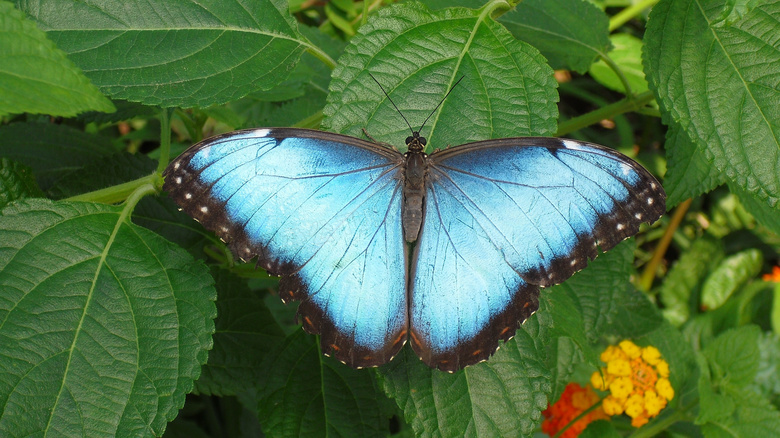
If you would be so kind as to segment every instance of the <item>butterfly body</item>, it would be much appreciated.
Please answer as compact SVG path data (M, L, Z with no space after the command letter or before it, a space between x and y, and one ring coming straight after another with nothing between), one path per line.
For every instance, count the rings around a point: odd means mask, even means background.
M497 349L498 341L512 338L519 324L537 310L539 288L563 282L598 254L637 232L641 223L654 221L663 213L665 196L660 185L645 169L623 155L595 144L550 138L519 138L481 141L424 154L425 139L417 133L408 139L406 155L378 144L338 134L300 129L276 128L238 131L199 142L173 161L165 173L165 188L182 209L212 230L244 261L257 256L259 266L281 277L281 299L300 301L298 313L307 332L319 334L323 351L356 368L387 363L409 338L413 350L431 367L452 371L486 359Z

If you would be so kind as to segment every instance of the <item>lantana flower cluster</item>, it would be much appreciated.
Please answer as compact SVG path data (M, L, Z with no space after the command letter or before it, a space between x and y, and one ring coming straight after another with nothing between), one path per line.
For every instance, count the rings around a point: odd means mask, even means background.
M624 413L632 418L632 426L639 427L647 423L650 418L657 416L660 412L674 396L674 391L669 380L669 364L661 358L658 348L650 346L642 348L630 341L624 340L617 346L609 346L601 355L601 360L608 365L599 371L594 372L590 380L594 388L610 392L601 404L606 414L612 416Z
M565 388L559 400L542 413L545 419L542 424L542 431L550 436L554 436L560 431L569 426L560 436L560 438L576 438L591 422L601 419L610 419L599 404L600 398L588 384L584 387L576 383L569 383ZM574 423L570 425L573 420L591 408L589 412L581 417Z

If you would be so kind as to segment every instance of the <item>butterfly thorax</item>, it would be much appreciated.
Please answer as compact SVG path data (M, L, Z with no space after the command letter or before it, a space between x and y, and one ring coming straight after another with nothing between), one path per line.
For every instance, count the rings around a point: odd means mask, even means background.
M427 169L427 156L424 152L424 148L427 140L415 131L412 136L408 137L406 141L408 149L405 155L404 189L403 191L404 199L402 217L404 232L404 237L407 242L413 242L417 240L422 223L423 215L423 207L425 180Z

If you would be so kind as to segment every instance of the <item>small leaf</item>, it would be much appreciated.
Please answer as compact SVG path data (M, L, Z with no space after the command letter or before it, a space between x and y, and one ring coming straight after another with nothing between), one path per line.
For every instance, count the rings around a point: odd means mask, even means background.
M737 196L742 206L754 217L756 221L776 234L780 236L780 204L772 207L755 196L745 191L740 186L729 184L729 190Z
M102 91L113 98L166 107L204 107L237 99L254 90L271 88L283 81L297 62L307 43L297 30L297 24L289 13L287 4L284 0L206 1L183 0L172 3L165 0L138 1L90 4L68 0L64 3L42 1L20 2L20 8L37 22L39 26Z
M293 335L288 336L283 345L267 355L261 367L265 377L256 397L258 413L265 434L271 436L290 436L309 437L332 436L363 437L386 436L387 420L382 417L381 400L385 397L378 388L371 370L355 370L321 354L314 337L298 329Z
M47 114L57 116L73 116L79 113L91 110L106 112L115 112L114 106L54 44L47 38L45 33L40 30L9 2L1 1L0 6L0 32L3 36L0 52L0 115L19 113Z
M646 295L638 291L630 284L626 284L625 291L619 300L618 304L617 313L608 331L623 338L634 338L645 335L659 328L664 321L662 316L655 304L650 301Z
M409 134L409 128L369 73L373 74L415 129L429 116L449 90L459 79L463 78L430 119L423 132L430 150L477 140L528 135L551 135L557 128L557 93L552 71L537 50L527 44L519 42L501 26L490 19L485 12L457 8L432 12L420 3L403 3L382 9L362 27L346 49L333 73L323 126L332 131L362 137L364 128L375 138L405 149L403 141Z
M704 424L701 428L702 435L708 438L747 438L776 436L780 426L780 414L775 406L766 400L747 389L735 389L729 393L736 407L734 415Z
M668 321L678 327L690 318L690 309L696 307L701 286L711 268L718 265L724 256L724 249L721 241L706 235L694 241L690 247L683 253L671 268L665 279L660 291L660 298L664 305L663 314Z
M98 204L57 202L39 199L16 202L0 212L0 317L4 322L0 330L0 354L3 370L0 374L0 436L29 436L50 433L60 436L160 436L183 405L185 394L191 391L212 343L215 292L207 269L182 250L153 233L124 220L121 208Z
M713 272L709 275L702 287L702 296L701 301L703 306L707 309L711 310L719 307L725 303L727 299L733 295L740 287L748 281L756 277L760 271L763 260L760 250L756 249L749 249L728 257L715 268Z
M646 81L641 59L642 41L630 34L615 34L610 37L611 43L614 48L607 54L620 69L626 78L631 88L633 93L637 94L648 90L648 86ZM589 74L600 83L613 90L625 93L624 87L617 75L602 59L590 65Z
M775 37L780 26L780 0L767 1L755 7L730 26L717 25L714 21L724 9L725 1L661 0L652 8L645 36L644 61L650 87L655 94L665 119L678 123L696 145L704 149L707 159L733 183L774 207L780 199L780 109L777 103L780 99L780 68L780 39Z
M607 420L599 420L588 424L584 431L577 435L578 438L620 438L622 436L617 430L613 423Z
M703 353L708 360L710 369L712 373L712 380L714 384L719 386L726 385L737 387L749 385L753 382L757 371L760 357L758 345L760 330L757 326L750 325L728 330L722 333L704 349Z
M590 2L582 0L559 0L552 2L545 0L524 0L512 11L500 17L499 21L517 38L532 45L541 51L554 69L569 69L581 73L587 72L592 63L601 55L606 54L610 46L608 18L604 12Z
M24 198L33 197L43 197L44 195L35 181L32 172L30 168L20 163L4 158L0 158L0 210L13 201Z
M418 436L502 436L513 437L530 435L540 421L541 411L547 408L548 395L551 391L551 374L548 354L549 332L549 322L539 311L523 324L514 338L502 346L490 360L450 374L430 369L407 347L389 364L380 368L385 391L404 412L405 418Z

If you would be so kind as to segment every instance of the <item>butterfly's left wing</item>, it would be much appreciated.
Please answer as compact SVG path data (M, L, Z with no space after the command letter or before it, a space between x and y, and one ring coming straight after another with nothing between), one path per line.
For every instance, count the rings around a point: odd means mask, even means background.
M273 274L281 275L280 296L285 300L301 300L298 311L306 331L321 335L322 350L355 367L378 365L389 361L402 347L407 334L406 275L406 252L401 223L401 168L404 157L396 151L352 137L312 130L277 128L238 131L209 139L193 146L171 163L165 173L165 188L180 207L229 244L232 251L245 261L257 256L257 264Z
M424 222L412 262L410 302L410 336L414 350L430 366L451 371L487 359L496 349L499 341L513 337L518 325L537 309L539 288L560 283L585 266L601 250L605 251L637 232L641 223L656 221L665 211L665 193L654 177L638 164L617 152L594 144L550 138L514 138L473 143L434 153L429 158Z

